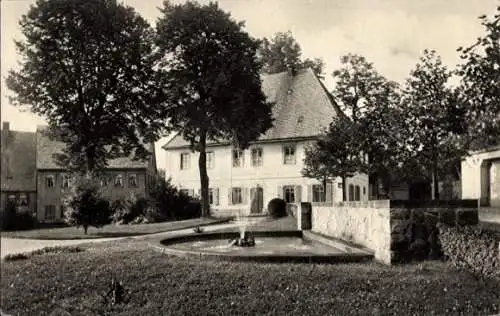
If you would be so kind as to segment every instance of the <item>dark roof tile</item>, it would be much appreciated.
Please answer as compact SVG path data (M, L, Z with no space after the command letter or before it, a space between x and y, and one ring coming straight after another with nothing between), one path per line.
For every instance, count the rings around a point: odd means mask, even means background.
M305 69L297 72L295 75L285 72L263 76L262 85L262 89L268 100L269 101L275 103L273 108L274 126L258 139L261 141L267 141L280 139L301 138L314 137L321 133L323 128L327 127L333 119L333 118L343 114L323 85L311 69ZM162 147L167 150L170 149L187 147L189 143L183 139L180 133Z

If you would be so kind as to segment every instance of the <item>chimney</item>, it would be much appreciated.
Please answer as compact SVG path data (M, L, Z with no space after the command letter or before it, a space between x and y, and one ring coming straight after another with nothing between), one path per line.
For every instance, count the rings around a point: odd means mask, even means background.
M10 125L8 121L4 121L2 125L2 130L6 131L10 131L9 130Z

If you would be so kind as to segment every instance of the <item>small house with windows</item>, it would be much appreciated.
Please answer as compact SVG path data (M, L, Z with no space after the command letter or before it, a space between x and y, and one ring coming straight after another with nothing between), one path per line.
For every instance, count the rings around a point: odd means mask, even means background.
M283 198L287 203L309 202L326 205L342 200L342 184L340 178L325 185L317 180L303 177L301 173L306 150L331 122L334 118L343 114L323 85L311 69L306 69L295 72L285 72L263 76L262 83L263 91L269 101L274 103L273 112L274 126L263 135L246 150L234 149L228 141L210 142L207 146L207 170L209 178L209 200L213 215L260 214L267 212L267 205L270 200L277 197ZM199 154L190 150L188 142L183 139L182 135L178 134L162 147L166 152L166 171L173 183L190 196L200 196L200 183L198 164ZM359 201L368 199L368 175L359 174L347 180L348 200Z
M60 166L56 162L54 155L62 152L64 144L52 139L45 133L46 127L41 126L37 128L36 137L36 159L37 217L38 221L43 222L57 222L62 220L64 212L63 198L71 190L73 183L72 177ZM104 197L112 201L121 198L127 198L132 195L139 196L145 196L148 184L149 184L156 169L156 165L154 151L154 145L150 145L153 156L147 161L136 161L127 157L113 159L108 162L108 166L103 175L100 179L96 179L100 186Z
M34 133L9 130L9 122L3 122L1 133L1 173L0 210L5 210L8 202L16 205L16 211L21 211L34 212L36 208L36 180L35 182L36 168L35 160L36 152L36 139Z

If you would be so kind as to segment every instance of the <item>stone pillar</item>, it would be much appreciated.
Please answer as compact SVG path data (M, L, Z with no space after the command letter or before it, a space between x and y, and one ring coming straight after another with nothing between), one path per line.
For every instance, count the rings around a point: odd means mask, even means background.
M301 203L297 203L297 213L296 217L297 223L297 228L298 230L302 230L302 208Z

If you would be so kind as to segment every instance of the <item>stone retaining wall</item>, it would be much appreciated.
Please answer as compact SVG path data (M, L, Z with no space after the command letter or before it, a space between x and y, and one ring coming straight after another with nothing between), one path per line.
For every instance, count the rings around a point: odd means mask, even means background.
M380 261L387 264L391 263L390 242L391 231L390 222L390 200L381 200L377 201L357 202L347 202L330 207L312 206L312 231L321 234L341 239L361 245L374 251L376 260Z
M313 206L312 213L312 231L359 244L373 250L375 254L375 259L387 264L406 261L439 258L441 254L436 224L440 222L453 226L462 225L474 225L478 224L477 200L445 201L431 201L418 203L405 201L378 200L380 201L354 202L346 202L329 207L321 207Z

